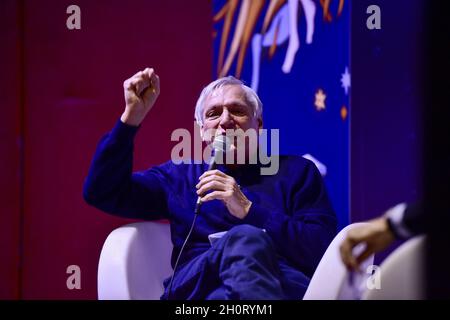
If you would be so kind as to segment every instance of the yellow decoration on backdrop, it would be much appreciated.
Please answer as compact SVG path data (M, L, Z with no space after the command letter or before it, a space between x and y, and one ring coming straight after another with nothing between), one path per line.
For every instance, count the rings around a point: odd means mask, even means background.
M315 93L315 100L314 104L316 108L317 111L320 111L325 109L326 107L325 103L326 95L321 88Z
M217 64L217 72L218 78L230 74L231 65L236 61L236 70L234 74L237 78L240 78L247 50L255 34L265 36L280 10L285 6L290 7L289 17L291 26L289 28L289 40L295 50L291 50L295 53L299 47L297 30L298 16L302 11L306 16L307 32L307 38L306 43L312 43L312 38L314 26L314 18L316 10L316 1L310 0L299 0L299 3L293 1L281 0L269 0L265 15L263 10L267 0L227 0L222 7L213 17L213 22L216 23L223 21L223 25L220 37L220 45ZM325 22L329 23L334 19L330 12L330 5L332 0L320 0L319 4L323 11L323 18ZM273 56L277 47L284 41L279 42L277 38L279 32L275 32L273 41L270 47L269 57ZM345 0L339 0L338 10L336 16L337 18L341 15ZM264 18L263 25L261 30L256 30L257 21L264 13ZM289 61L283 71L288 74L293 62ZM235 20L234 33L231 34L233 23ZM226 51L227 43L229 47L227 54ZM301 9L297 7L300 3Z
M342 120L345 121L347 117L348 113L348 111L345 105L344 104L341 108L340 113Z

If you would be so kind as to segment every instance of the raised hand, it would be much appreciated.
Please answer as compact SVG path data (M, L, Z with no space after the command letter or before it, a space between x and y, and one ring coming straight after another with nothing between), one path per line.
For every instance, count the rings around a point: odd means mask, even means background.
M121 121L127 124L135 126L139 126L156 101L160 93L160 84L159 77L152 68L147 68L144 70L138 72L130 78L124 81L123 87L124 85L125 110L121 117Z

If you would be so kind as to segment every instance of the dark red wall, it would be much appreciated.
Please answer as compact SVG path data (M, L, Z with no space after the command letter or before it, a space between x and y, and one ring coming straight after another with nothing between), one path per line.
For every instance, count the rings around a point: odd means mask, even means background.
M21 192L21 172L20 168L21 150L21 99L20 40L19 7L17 1L0 1L0 41L1 45L0 56L0 108L1 112L0 121L0 193L1 197L0 212L0 299L14 299L19 297L20 276L19 278L20 228L21 204L20 198Z
M163 1L136 0L128 1L75 1L81 9L81 30L67 30L66 25L66 8L74 2L41 0L19 2L7 0L1 2L1 43L7 42L7 50L0 59L3 71L0 75L2 93L1 144L3 177L0 181L1 192L7 199L1 206L2 246L0 263L1 298L48 299L96 299L97 265L101 247L108 234L115 228L131 221L110 216L86 205L82 198L82 185L98 140L112 127L119 117L124 107L122 82L137 71L148 66L155 68L161 79L161 96L141 128L136 142L135 169L142 169L169 159L171 147L170 135L174 128L185 127L192 131L194 105L201 88L211 80L212 40L212 3L206 0L193 2L181 0ZM81 267L81 290L69 290L66 286L66 268L73 264ZM24 140L23 158L25 164L21 172L19 138L22 132ZM20 48L16 43L23 46L24 60L20 62ZM23 202L19 198L21 185L23 189ZM25 183L19 183L22 171ZM23 269L19 272L18 264L21 260ZM24 92L19 92L22 79ZM24 252L20 261L19 256L22 247ZM20 39L20 28L25 31ZM19 21L21 11L24 19ZM24 71L21 79L21 67Z

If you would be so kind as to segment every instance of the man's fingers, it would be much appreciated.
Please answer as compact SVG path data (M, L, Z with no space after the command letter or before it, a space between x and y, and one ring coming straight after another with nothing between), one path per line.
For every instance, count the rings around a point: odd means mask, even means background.
M199 180L203 179L203 178L211 175L215 175L223 177L230 177L226 175L226 174L219 170L215 169L216 170L209 170L203 173L199 178Z
M148 67L143 70L139 71L131 77L130 78L130 79L143 80L150 80L150 79L154 73L154 69L152 68L148 68Z
M155 73L153 68L148 68L148 67L144 69L143 74L147 79L151 79L152 77Z
M201 202L205 202L217 199L222 200L226 199L229 195L230 192L228 191L214 191L202 197L201 198Z
M129 78L130 79L137 79L141 77L142 77L142 75L143 71L138 71L138 72L134 74L134 75Z
M152 68L151 68L148 67L143 70L139 71L129 78L130 79L144 79L144 78L148 80L154 76L156 76L155 70Z
M125 90L134 92L135 94L140 96L141 95L143 90L148 86L149 82L146 80L141 79L137 78L130 78L124 82L124 86Z
M343 263L345 264L348 269L353 269L354 264L355 260L352 254L352 247L353 249L352 241L347 237L341 245L340 248L340 252Z
M146 101L150 99L159 95L160 93L160 84L159 77L155 72L153 68L146 68L143 72L143 76L147 84L148 84L143 92L143 97Z
M363 241L358 235L357 229L352 229L354 230L349 230L345 239L342 243L340 247L340 251L341 257L343 262L349 270L355 270L359 271L359 263L356 257L354 256L353 251L354 247Z
M159 76L154 73L151 80L151 85L155 92L158 94L160 93L160 83Z
M125 81L123 87L124 85L124 89L130 94L131 93L137 95L137 91L138 91L136 86L136 82L130 79L129 79Z
M153 68L146 68L143 72L142 74L143 76L149 83L154 90L159 89L159 77L155 72Z
M358 266L364 261L371 255L374 253L371 247L372 246L367 245L363 252L357 257L356 258L356 262Z
M210 182L211 181L217 181L221 182L225 184L228 182L228 179L224 177L216 175L212 175L202 178L201 179L196 186L197 189L199 189L204 185Z
M140 71L133 75L132 77L125 81L124 85L125 89L130 90L134 90L137 95L141 96L147 93L146 90L147 88L151 87L152 93L159 93L159 78L155 73L153 68L147 68L142 71Z
M149 85L148 81L147 80L137 79L138 80L133 80L133 83L136 89L136 94L139 96L143 95L142 94L146 89Z
M144 92L144 98L145 100L149 100L150 98L158 96L160 93L160 91L159 80L153 80L156 79L160 79L156 77L158 76L153 76L156 78L152 78L149 80L149 84L148 86Z
M133 78L130 78L124 81L124 88L128 90L132 90L136 89L134 88L137 82L137 79L132 77Z
M211 190L220 191L226 191L227 189L225 184L221 182L217 181L210 181L203 186L197 190L197 194L200 195L202 195Z

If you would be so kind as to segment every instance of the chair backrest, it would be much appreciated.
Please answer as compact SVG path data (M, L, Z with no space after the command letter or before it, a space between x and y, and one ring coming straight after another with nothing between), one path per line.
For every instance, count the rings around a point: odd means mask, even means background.
M314 273L303 299L306 300L348 300L361 299L363 293L365 289L367 280L371 274L366 272L369 266L373 265L374 255L372 255L360 265L363 273L349 272L341 260L339 248L347 233L352 228L365 225L368 223L355 223L347 226L339 232L330 244L318 265ZM364 245L360 245L354 248L354 253L358 253L363 249Z
M140 222L123 226L112 231L104 243L101 253L98 269L98 299L127 299L158 300L163 292L163 280L171 275L172 271L170 260L172 249L169 224L156 222Z
M424 235L417 236L407 241L400 246L387 257L376 271L375 277L379 277L379 288L367 289L363 295L363 299L374 300L388 300L392 299L401 300L415 300L426 299L425 272L426 237Z

